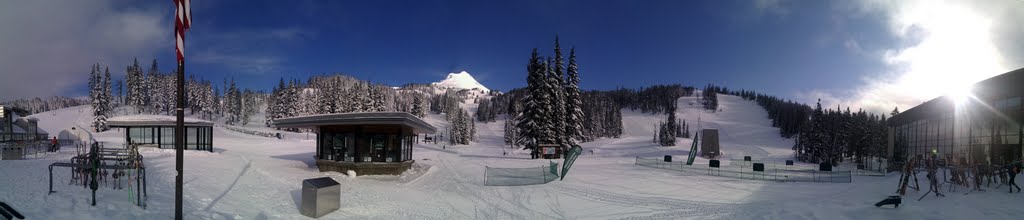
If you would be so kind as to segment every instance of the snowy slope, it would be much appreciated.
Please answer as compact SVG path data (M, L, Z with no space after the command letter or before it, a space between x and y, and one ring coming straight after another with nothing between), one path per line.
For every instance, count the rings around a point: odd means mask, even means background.
M307 219L298 213L301 179L328 176L342 183L341 209L320 219L1019 219L1020 196L994 190L969 194L949 193L943 198L930 196L919 202L914 200L925 193L911 190L898 209L872 207L873 203L893 192L899 177L854 177L853 183L794 183L739 180L654 169L632 165L635 157L659 157L667 154L681 156L687 154L689 140L684 140L674 147L656 147L651 142L652 123L662 119L665 115L649 115L626 111L623 115L627 135L619 139L603 139L583 144L585 151L564 181L556 181L545 185L510 187L482 186L484 167L535 167L546 164L548 160L529 160L520 154L503 155L512 150L501 143L503 121L476 124L480 142L467 146L417 144L414 149L415 169L400 176L362 176L351 178L336 172L318 173L313 165L314 141L298 139L276 140L245 135L218 127L214 129L215 152L185 151L185 178L184 207L186 219ZM55 193L47 196L48 179L47 164L68 161L74 150L66 145L62 152L19 161L0 161L0 173L17 178L0 178L0 200L10 203L31 219L166 219L173 214L174 155L170 149L144 149L149 181L149 205L145 210L130 204L127 190L114 190L101 184L96 208L89 205L89 190L66 184L70 179L69 170L54 168ZM711 113L689 107L687 97L681 98L679 116L696 126L696 118L700 117L702 126L722 129L722 148L728 156L745 155L779 157L786 156L787 140L770 135L773 131L761 115L764 111L750 103L734 97L720 96L723 112ZM88 107L40 113L41 127L53 130L89 121ZM114 146L123 141L123 133L113 130L96 134L97 139ZM431 114L424 120L440 128L444 127L443 116Z
M720 111L704 110L699 102L699 96L691 97L681 97L678 101L678 118L684 119L689 124L691 132L695 132L700 128L718 129L721 150L723 158L741 159L745 156L751 156L757 158L791 159L793 155L792 147L794 143L791 139L781 138L779 128L772 127L767 111L762 108L752 101L745 100L741 97L719 94L718 98Z

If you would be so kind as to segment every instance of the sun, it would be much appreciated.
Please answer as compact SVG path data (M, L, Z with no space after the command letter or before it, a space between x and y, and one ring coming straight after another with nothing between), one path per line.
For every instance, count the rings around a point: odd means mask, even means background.
M960 86L954 88L947 94L956 106L962 106L967 103L968 100L973 97L972 88L970 85Z

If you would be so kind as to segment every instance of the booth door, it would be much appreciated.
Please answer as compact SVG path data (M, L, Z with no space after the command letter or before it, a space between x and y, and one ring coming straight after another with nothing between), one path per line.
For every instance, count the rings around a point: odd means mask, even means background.
M370 139L370 157L372 157L372 162L385 162L385 158L387 155L386 149L387 149L386 135L372 135Z

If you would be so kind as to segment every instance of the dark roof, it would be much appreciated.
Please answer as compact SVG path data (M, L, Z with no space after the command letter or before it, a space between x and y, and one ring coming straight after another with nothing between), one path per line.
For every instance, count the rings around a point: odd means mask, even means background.
M355 125L378 124L405 125L413 128L415 133L436 133L436 128L415 116L409 113L403 112L360 112L358 113L349 113L327 114L294 117L278 119L274 121L275 126L279 127L294 128L312 128L325 125Z
M1024 86L1021 86L1021 82L1024 82L1024 68L1020 68L979 82L972 85L971 90L972 95L981 101L987 102L998 99L1019 96L1024 96ZM888 120L890 125L897 125L904 124L921 119L934 117L942 113L953 111L954 107L953 103L948 96L941 96L904 111Z
M132 127L155 126L176 126L176 117L172 116L156 115L129 115L127 116L119 116L108 119L107 124L112 127ZM184 120L184 125L188 127L213 127L213 122L192 118L185 117Z

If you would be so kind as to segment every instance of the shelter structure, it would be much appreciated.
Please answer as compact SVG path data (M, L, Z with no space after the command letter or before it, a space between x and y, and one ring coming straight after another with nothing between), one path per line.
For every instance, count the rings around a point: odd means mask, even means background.
M50 134L46 131L38 127L38 119L33 117L21 117L15 114L12 107L0 105L0 142L18 142L31 141L46 140Z
M354 171L359 175L367 175L378 174L395 175L400 174L411 167L414 162L412 154L414 141L418 134L428 134L436 132L436 128L411 114L403 112L363 112L353 113L326 114L285 118L275 120L275 125L280 128L302 128L315 130L317 134L315 157L317 166L321 172L332 171L341 172Z
M175 142L174 137L176 122L175 116L151 115L128 115L113 117L107 120L108 125L113 128L125 128L125 144L135 143L144 146L155 146L161 148L175 148ZM185 150L192 150L213 151L213 137L212 132L213 122L191 118L184 118L184 124L186 132L185 139Z

